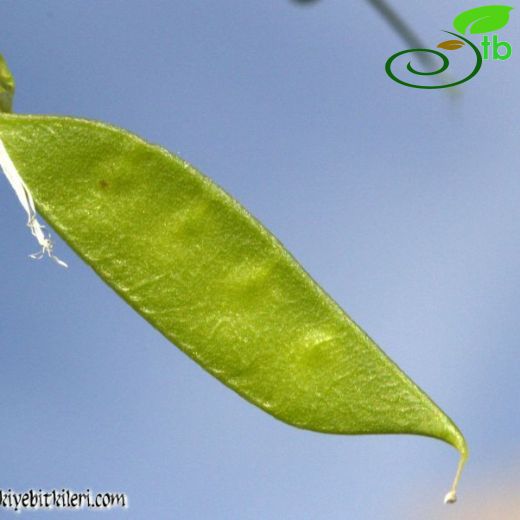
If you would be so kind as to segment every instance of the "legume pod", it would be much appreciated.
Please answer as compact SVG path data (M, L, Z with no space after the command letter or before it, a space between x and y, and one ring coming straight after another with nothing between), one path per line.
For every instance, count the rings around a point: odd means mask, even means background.
M343 434L405 433L436 437L454 445L466 460L466 442L454 423L414 384L305 272L278 240L222 189L181 159L125 131L101 123L71 118L0 114L0 138L47 221L112 288L159 331L214 376L255 405L292 426L323 432Z

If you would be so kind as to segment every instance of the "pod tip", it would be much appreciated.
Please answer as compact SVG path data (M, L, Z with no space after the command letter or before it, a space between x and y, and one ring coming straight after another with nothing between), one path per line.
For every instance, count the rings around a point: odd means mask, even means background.
M458 465L456 474L450 491L445 495L444 502L446 504L454 504L457 500L457 496L456 492L463 468L467 458L467 450L463 450L461 454Z
M451 489L446 495L444 499L444 503L447 504L454 504L457 500L457 498L455 490Z

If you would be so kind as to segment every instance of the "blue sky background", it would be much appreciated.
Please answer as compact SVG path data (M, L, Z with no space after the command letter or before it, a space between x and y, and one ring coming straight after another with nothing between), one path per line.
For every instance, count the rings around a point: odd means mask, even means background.
M519 13L499 35L514 45L511 61L486 63L478 76L455 92L408 89L390 81L383 66L389 55L407 47L366 2L326 0L303 9L286 0L50 1L6 0L0 1L0 48L17 79L16 112L65 114L102 120L128 129L181 155L236 197L278 237L313 276L380 345L459 425L470 444L471 458L461 481L459 503L449 509L441 503L457 465L457 452L441 442L413 436L351 437L321 435L288 427L248 404L197 366L139 317L58 239L57 254L71 264L67 272L49 261L33 262L26 257L37 248L25 226L24 214L3 176L0 180L0 489L61 488L123 491L129 494L130 510L105 512L106 518L253 519L514 519L520 508L519 372L520 304L520 130ZM457 13L482 3L445 1L411 3L392 2L430 47L437 44ZM69 519L100 512L35 512L35 516Z

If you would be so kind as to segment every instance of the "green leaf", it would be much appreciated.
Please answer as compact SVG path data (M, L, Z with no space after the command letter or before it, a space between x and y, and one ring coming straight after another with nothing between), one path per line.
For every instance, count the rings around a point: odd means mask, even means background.
M298 427L327 433L348 434L403 433L430 436L454 445L462 455L459 471L467 455L466 441L452 421L378 347L311 278L274 237L240 205L215 184L181 159L122 130L96 122L62 117L4 115L0 117L0 136L19 172L33 195L39 211L72 248L127 302L166 337L218 379L257 406L281 420Z
M504 27L509 21L510 12L514 7L499 5L491 5L489 6L484 6L468 10L458 15L454 20L454 26L457 31L463 34L470 28L470 34L481 34L496 31Z
M12 105L15 87L14 79L2 55L0 53L0 112L4 112L8 113L12 111Z

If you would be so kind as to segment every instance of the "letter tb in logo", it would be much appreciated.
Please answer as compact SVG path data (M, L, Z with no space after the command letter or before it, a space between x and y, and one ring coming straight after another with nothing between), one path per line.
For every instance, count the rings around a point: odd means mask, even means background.
M499 41L497 35L493 35L492 43L488 38L487 34L483 39L481 43L483 50L483 59L487 60L491 59L490 54L489 48L492 47L492 59L504 61L509 59L512 54L512 48L510 43L505 41Z

